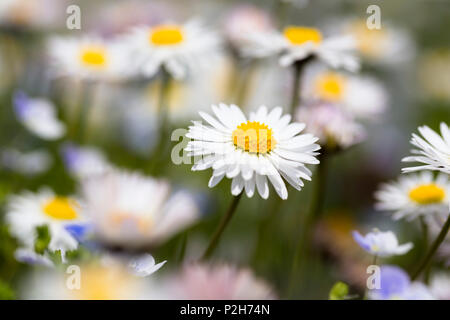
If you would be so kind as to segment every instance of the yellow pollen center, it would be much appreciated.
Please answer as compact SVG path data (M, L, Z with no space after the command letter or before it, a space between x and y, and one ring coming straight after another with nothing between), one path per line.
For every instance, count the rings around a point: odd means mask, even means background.
M283 33L285 38L289 40L291 44L296 45L301 45L307 42L312 42L317 44L322 41L322 35L320 31L314 28L301 27L295 26L289 26L284 29Z
M165 46L178 44L182 42L184 38L181 28L175 25L162 25L156 27L152 29L150 36L150 42L154 45Z
M415 188L410 191L409 194L410 199L422 205L432 204L435 203L439 203L443 201L445 197L445 190L437 185L435 184L426 184Z
M83 50L80 57L83 64L89 67L93 67L97 68L104 67L106 64L106 51L104 48L100 47L91 47L93 48L88 48Z
M316 81L316 90L319 96L325 100L334 101L339 101L342 97L345 91L346 85L346 79L338 74L330 72L319 76Z
M56 197L44 204L43 209L44 213L51 217L55 219L62 220L71 220L76 219L78 215L76 209L78 204L73 200L68 198L62 197Z
M266 125L258 122L252 121L248 121L239 125L236 130L234 130L232 134L233 140L234 145L248 152L264 154L269 152L273 150L275 146L276 142L272 134L272 130Z

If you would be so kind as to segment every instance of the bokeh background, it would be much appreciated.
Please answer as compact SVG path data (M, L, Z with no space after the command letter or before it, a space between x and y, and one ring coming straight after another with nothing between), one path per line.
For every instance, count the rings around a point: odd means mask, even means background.
M371 260L352 240L350 230L368 231L374 227L396 231L401 242L412 241L418 249L422 244L418 223L393 222L388 215L375 211L373 195L379 184L397 177L402 166L401 159L409 153L409 138L418 126L425 124L436 130L440 122L450 121L450 2L443 0L330 1L326 0L300 1L293 0L223 1L186 0L174 1L100 1L23 0L27 5L0 17L0 298L20 297L16 291L20 282L32 267L15 261L14 253L17 244L1 219L7 197L22 190L36 190L45 184L61 194L77 193L77 184L64 167L60 151L61 143L77 140L70 130L64 141L48 142L34 137L17 120L11 103L14 92L22 90L33 96L47 97L56 105L61 119L70 124L80 101L81 82L65 79L55 80L49 77L45 46L47 38L57 34L79 35L94 34L108 37L125 32L133 25L153 24L170 20L182 22L194 17L202 20L210 29L224 34L232 12L243 6L252 6L263 11L275 26L297 24L333 29L350 18L367 19L366 9L371 3L381 6L383 27L397 27L409 41L408 49L382 62L363 59L362 72L375 78L384 86L389 98L389 107L377 121L364 124L368 133L365 141L333 157L328 164L328 176L323 214L312 232L314 236L307 258L301 261L302 274L293 280L291 276L296 240L304 231L303 220L309 207L314 178L300 193L290 188L288 200L281 202L272 196L266 202L257 197L250 199L244 198L222 239L213 259L250 268L274 287L280 298L326 299L333 284L339 280L349 283L355 292L361 292L366 276L365 269ZM97 148L115 166L168 178L173 184L196 192L202 204L203 218L186 232L180 233L151 253L158 260L169 260L161 272L167 272L180 266L180 249L186 244L185 259L196 259L201 253L231 199L229 179L211 190L206 186L211 172L191 172L189 164L174 165L169 159L161 161L157 169L149 169L149 158L157 141L155 110L158 81L130 81L118 84L100 83L94 89L95 95L90 104L91 111L85 145ZM209 71L192 77L187 82L174 82L170 90L170 128L187 128L190 120L198 119L198 110L207 110L213 102L238 103L247 111L263 103L269 106L289 105L291 72L278 66L275 59L252 65L236 56L231 50L225 48L219 60ZM47 170L34 174L18 172L3 153L12 149L21 151L46 150L50 155L51 163ZM82 12L82 30L67 30L65 8L70 4L80 5ZM422 255L422 250L415 250L408 255L386 261L398 264L407 270L413 269Z

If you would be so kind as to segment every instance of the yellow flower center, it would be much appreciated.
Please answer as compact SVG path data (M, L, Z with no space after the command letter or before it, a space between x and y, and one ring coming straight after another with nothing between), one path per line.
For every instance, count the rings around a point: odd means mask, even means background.
M276 142L272 134L272 130L266 125L258 122L252 121L248 121L239 125L236 130L233 131L232 136L234 145L248 152L264 154L269 152L274 149Z
M445 190L441 187L435 184L426 184L417 187L411 190L409 194L410 199L422 205L432 204L435 203L439 203L443 201L445 197Z
M150 40L151 44L160 46L175 45L181 43L184 39L183 33L180 27L173 25L162 25L153 28L150 35Z
M107 61L105 48L101 47L89 47L91 48L86 48L82 50L80 57L81 60L84 65L88 67L101 68L105 66Z
M346 85L346 79L342 76L336 73L329 72L319 76L316 80L316 90L319 96L320 97L326 100L333 101L339 101L342 97L345 91Z
M43 209L44 213L51 217L55 219L62 220L72 220L77 218L78 216L76 209L78 205L74 200L68 198L62 197L56 197L44 204Z
M121 212L117 212L111 215L110 222L113 227L120 229L123 225L128 223L132 224L137 227L137 231L143 234L147 234L149 230L153 224L153 220L147 216L141 217Z
M313 42L317 44L322 41L322 35L320 31L314 28L301 27L295 26L289 26L284 29L283 33L286 39L289 40L291 44L296 45L301 45L307 42Z
M358 48L362 53L370 57L376 57L382 54L384 47L383 42L387 39L387 34L385 30L381 29L368 29L365 21L358 21L350 26L350 31L354 36L356 40Z

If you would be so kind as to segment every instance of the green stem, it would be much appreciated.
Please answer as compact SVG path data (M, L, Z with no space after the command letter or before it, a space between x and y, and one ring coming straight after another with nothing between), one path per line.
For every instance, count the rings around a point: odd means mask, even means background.
M325 197L327 169L327 160L325 153L322 153L319 157L321 163L317 166L317 170L315 174L315 181L311 204L309 211L305 218L303 225L303 232L301 232L297 240L291 272L291 277L290 286L288 292L291 293L294 285L296 283L299 266L302 256L307 255L307 249L311 240L315 223L320 215L322 210Z
M81 145L85 142L87 135L89 116L91 110L93 106L92 105L93 96L94 88L95 84L92 82L87 80L83 82L82 87L83 88L81 93L82 97L81 103L79 107L76 135L76 139Z
M439 234L435 240L432 244L431 247L426 256L415 273L413 274L412 279L413 280L417 279L421 272L425 270L431 262L432 259L437 250L444 240L447 235L450 228L450 212L449 214L446 221Z
M204 254L202 257L202 261L207 259L212 255L218 244L221 236L235 212L239 202L242 196L243 192L241 192L238 196L234 196L232 201L226 213L222 218L222 219L211 240L209 245Z
M373 260L372 265L377 265L377 262L378 256L376 255L375 254Z
M308 63L314 59L314 56L310 56L302 60L296 61L293 66L294 72L294 78L291 98L290 109L289 109L291 116L294 116L295 110L300 104L301 100L300 98L301 93L300 91L302 74L305 67Z

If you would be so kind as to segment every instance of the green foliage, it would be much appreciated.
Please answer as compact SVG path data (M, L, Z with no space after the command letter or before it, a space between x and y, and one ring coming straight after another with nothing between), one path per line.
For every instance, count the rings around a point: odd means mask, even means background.
M36 253L41 254L43 254L47 248L50 242L51 238L50 232L47 225L44 225L36 227L36 232L37 236L34 247Z
M344 283L339 281L340 282L335 283L331 289L329 295L329 300L343 300L347 299L349 291L349 289L348 285Z
M13 290L4 282L0 279L0 300L11 300L15 299L15 295Z

